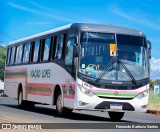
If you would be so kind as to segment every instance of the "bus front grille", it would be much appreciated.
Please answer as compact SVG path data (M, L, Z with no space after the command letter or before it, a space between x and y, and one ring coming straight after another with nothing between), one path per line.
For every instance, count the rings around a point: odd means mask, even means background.
M112 102L108 101L104 101L102 102L95 107L95 109L110 109L110 105L113 104L118 104L122 105L122 110L135 111L135 109L130 103L124 102Z
M101 96L97 96L100 98L108 99L112 99L125 100L132 100L134 98L128 98L116 97L111 97Z

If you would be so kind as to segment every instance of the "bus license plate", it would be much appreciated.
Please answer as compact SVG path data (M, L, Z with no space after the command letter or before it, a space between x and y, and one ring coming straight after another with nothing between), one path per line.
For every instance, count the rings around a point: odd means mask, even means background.
M110 104L110 109L122 110L122 105L120 104Z

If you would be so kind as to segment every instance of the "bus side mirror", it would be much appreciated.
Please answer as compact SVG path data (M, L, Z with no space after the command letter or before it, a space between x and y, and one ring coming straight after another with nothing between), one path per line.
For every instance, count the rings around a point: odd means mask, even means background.
M151 52L152 46L151 48L151 43L148 39L147 41L147 45L148 51L149 59L151 59Z

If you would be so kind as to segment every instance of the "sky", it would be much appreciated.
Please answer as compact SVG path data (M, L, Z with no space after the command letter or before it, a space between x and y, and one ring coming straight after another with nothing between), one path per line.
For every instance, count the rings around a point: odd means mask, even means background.
M76 22L91 23L108 24L128 27L135 28L144 32L148 40L150 40L152 44L152 58L156 60L160 66L160 45L159 47L160 41L160 0L0 0L0 11L1 9L0 18L0 40L2 40L1 44L3 44L7 46L9 42L38 33L58 27L62 26Z

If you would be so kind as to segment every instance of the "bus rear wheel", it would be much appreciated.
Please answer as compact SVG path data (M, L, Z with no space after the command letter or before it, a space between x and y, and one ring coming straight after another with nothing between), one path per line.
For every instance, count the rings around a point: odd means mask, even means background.
M18 95L18 107L20 108L24 108L25 104L24 106L23 94L21 90Z
M108 112L109 116L110 117L112 121L119 121L123 118L124 114L124 112L110 112L112 111Z
M18 95L18 107L22 109L32 109L34 107L34 103L29 101L23 100L23 94L21 90Z
M60 92L57 94L56 103L56 111L58 116L61 116L70 114L73 110L71 109L64 108L62 104L62 94Z

